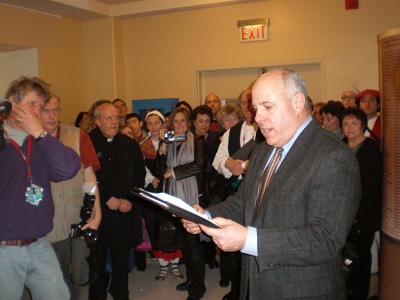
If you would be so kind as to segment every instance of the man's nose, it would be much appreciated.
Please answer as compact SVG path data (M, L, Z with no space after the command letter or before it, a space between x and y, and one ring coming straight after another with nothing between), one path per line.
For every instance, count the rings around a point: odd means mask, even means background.
M262 113L258 110L256 112L255 120L258 124L261 120L262 118Z

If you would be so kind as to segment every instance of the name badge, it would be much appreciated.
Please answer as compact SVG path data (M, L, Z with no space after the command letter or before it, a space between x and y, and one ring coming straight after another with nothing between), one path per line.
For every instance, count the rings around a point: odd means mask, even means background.
M43 199L43 193L44 189L39 186L35 185L36 184L31 184L31 186L26 188L25 196L27 202L33 205L38 206L41 200L42 201Z

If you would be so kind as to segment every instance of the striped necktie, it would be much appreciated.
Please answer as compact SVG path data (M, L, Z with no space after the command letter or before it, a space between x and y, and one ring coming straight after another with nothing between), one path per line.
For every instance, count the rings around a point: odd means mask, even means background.
M258 183L257 192L258 198L255 211L257 215L260 208L264 194L268 187L274 174L279 163L281 159L282 155L283 148L278 148L275 152L269 163L262 174Z

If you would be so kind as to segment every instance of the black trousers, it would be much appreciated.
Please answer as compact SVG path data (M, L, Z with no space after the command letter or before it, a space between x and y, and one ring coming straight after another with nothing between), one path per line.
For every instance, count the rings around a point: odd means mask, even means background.
M128 281L128 265L130 246L131 242L129 237L125 236L117 231L112 234L109 234L99 231L99 238L91 247L91 253L90 255L91 261L95 260L95 266L92 262L90 265L90 272L91 276L96 270L97 274L97 278L89 287L89 299L98 300L102 300L107 298L107 290L109 286L108 292L117 300L129 300ZM105 268L108 249L110 249L112 269L111 275L105 273Z
M216 247L215 243L211 240L210 242L204 242L206 241L201 242L203 246L204 250L205 262L207 264L213 264L216 260Z
M188 234L187 232L183 234L183 247L182 251L184 262L185 263L187 280L190 280L190 284L187 289L190 296L191 295L201 297L205 293L206 289L205 284L205 262L203 245L199 240L199 235Z
M369 288L370 286L371 268L372 260L371 249L375 236L375 232L372 232L366 235L356 235L354 238L356 244L358 248L359 259L355 267L354 272L353 269L347 281L347 289L348 291L347 296L349 300L364 300L368 299Z
M240 294L241 257L242 255L240 251L232 252L226 252L222 250L220 252L220 270L221 280L226 281L231 281L231 299L238 299Z

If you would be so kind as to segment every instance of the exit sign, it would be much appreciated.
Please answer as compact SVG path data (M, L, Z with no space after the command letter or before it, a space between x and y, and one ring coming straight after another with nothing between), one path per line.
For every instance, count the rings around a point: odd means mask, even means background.
M239 29L240 41L243 42L264 41L268 40L268 29L269 19L267 18L263 18L259 19L243 20L237 22L237 25Z

